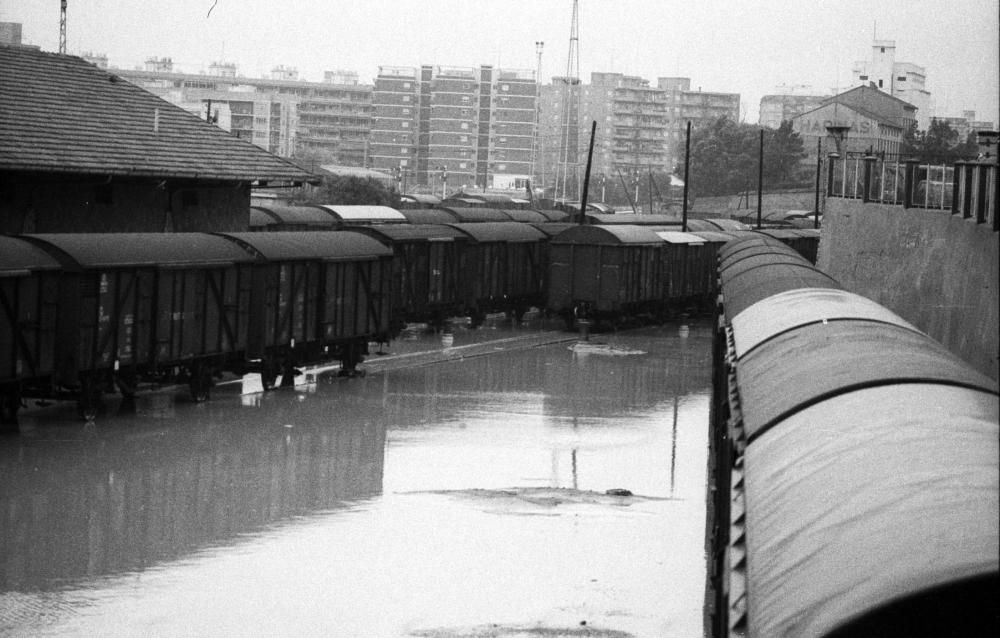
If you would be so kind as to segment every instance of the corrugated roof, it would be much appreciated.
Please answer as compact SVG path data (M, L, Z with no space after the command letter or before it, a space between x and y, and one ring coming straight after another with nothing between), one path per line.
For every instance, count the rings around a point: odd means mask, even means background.
M32 48L0 46L0 170L34 171L235 181L299 182L312 178L307 171L223 130L81 58L40 51Z
M384 242L446 241L468 238L466 234L451 226L440 224L381 224L364 227L358 227L355 231L365 233Z
M701 237L694 234L670 230L666 231L662 230L656 230L655 233L667 243L676 244L686 244L703 245L706 241Z

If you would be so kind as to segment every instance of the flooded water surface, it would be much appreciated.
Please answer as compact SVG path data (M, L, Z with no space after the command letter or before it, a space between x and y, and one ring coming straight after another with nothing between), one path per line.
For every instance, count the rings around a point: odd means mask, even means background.
M169 393L142 395L131 405L114 405L92 426L73 422L70 409L34 410L22 416L22 434L0 439L0 636L343 636L348 637L701 636L705 571L704 536L710 346L708 325L692 323L688 332L675 325L527 348L508 347L519 334L457 330L442 342L442 335L412 335L385 348L388 355L481 343L459 359L414 367L386 367L354 380L319 374L311 383L264 394L243 394L239 383L217 387L210 401L199 405Z

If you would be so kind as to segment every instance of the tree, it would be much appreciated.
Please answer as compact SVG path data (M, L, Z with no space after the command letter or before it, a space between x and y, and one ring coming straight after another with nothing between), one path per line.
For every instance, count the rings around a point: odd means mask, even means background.
M975 158L977 151L977 146L974 133L967 136L965 140L960 140L958 132L951 128L950 124L946 120L932 119L930 127L925 131L918 130L914 122L903 134L900 146L900 153L903 158L911 157L927 163L951 163L958 160Z
M704 196L736 194L749 189L755 190L758 182L758 165L760 154L760 126L738 123L724 117L692 130L690 175L691 189ZM787 186L803 181L799 163L806 155L801 138L793 129L791 123L786 121L776 130L764 128L764 182L766 186ZM683 166L676 170L682 174Z
M340 176L328 175L323 177L319 185L314 187L301 189L299 201L305 203L355 205L379 205L398 208L400 201L398 192L387 187L381 182L371 179L353 176Z
M777 130L765 129L764 144L764 176L765 184L772 186L779 185L798 185L803 182L801 161L807 156L801 137L794 131L791 120L784 120Z

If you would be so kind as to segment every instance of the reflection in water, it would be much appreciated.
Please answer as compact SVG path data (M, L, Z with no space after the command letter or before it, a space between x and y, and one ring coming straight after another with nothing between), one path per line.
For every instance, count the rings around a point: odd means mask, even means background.
M348 379L320 376L292 389L248 394L239 384L217 388L210 403L194 404L165 395L145 395L86 429L59 412L28 413L22 419L23 435L0 442L0 636L337 636L588 635L631 636L698 635L702 624L704 523L710 329L694 324L685 338L676 327L591 337L614 348L645 352L626 356L577 356L563 343ZM428 334L395 348L446 347L440 334ZM455 328L455 346L485 336Z
M377 495L381 491L385 429L368 418L335 420L318 409L318 402L275 403L270 410L241 410L230 401L211 402L183 412L182 421L174 411L172 396L153 395L137 399L134 419L119 417L94 428L56 427L38 428L0 448L0 589L25 591L62 586L67 580L141 569L306 513L343 506L346 501Z

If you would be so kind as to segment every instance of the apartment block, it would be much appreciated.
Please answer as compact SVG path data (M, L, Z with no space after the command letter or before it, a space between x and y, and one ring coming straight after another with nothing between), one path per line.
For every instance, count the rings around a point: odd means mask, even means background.
M356 73L340 71L327 73L324 83L300 80L294 67L276 66L268 78L250 78L239 75L235 64L214 62L203 75L175 72L171 58L148 58L144 69L135 70L113 69L121 77L177 105L207 117L211 115L219 126L275 154L298 159L302 163L365 166L368 161L368 140L371 123L372 86L359 83Z
M459 187L498 188L519 188L531 177L532 148L535 132L536 81L533 72L497 69L485 64L478 68L425 65L420 68L381 66L374 87L371 144L373 168L394 172L408 183L451 189Z
M692 127L697 127L723 117L739 122L740 114L740 93L703 92L699 86L697 90L691 90L691 79L683 77L660 77L658 81L658 87L667 92L668 127L667 136L667 163L671 166L676 166L683 161L687 121L692 123Z
M578 78L562 77L553 77L551 83L540 87L540 99L538 119L538 147L536 155L535 183L545 190L547 196L557 199L577 199L582 189L583 172L585 167L590 121L581 120L581 101L585 88Z

